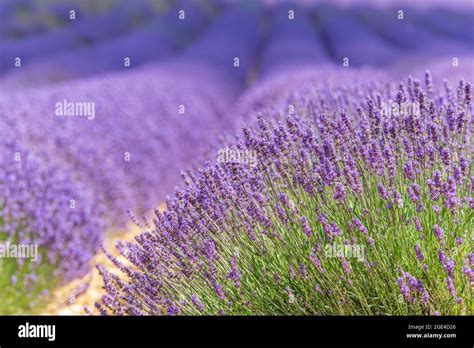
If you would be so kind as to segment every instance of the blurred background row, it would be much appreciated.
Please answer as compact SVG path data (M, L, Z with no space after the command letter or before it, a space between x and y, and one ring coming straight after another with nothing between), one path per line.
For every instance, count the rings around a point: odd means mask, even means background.
M460 57L472 52L474 45L474 2L461 1L419 0L412 3L396 1L258 1L252 0L230 1L208 0L105 0L101 1L49 0L3 0L0 4L0 75L4 86L29 86L63 81L128 68L132 69L151 62L178 61L185 60L210 66L240 84L249 84L276 71L297 66L327 63L355 67L367 65L397 67L405 62L425 62L427 58Z

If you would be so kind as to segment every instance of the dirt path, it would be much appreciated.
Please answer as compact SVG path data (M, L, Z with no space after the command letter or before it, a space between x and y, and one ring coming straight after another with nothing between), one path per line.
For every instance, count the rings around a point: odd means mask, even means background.
M101 251L91 262L91 271L85 277L76 280L66 285L55 290L51 302L46 307L42 314L47 315L87 315L84 308L87 307L92 310L96 301L104 294L102 287L102 280L95 265L100 264L109 268L113 268L112 264ZM104 239L104 244L107 250L116 256L118 253L115 247L116 243L120 240L125 241L130 241L141 232L137 226L133 225L124 232L120 232L108 233Z

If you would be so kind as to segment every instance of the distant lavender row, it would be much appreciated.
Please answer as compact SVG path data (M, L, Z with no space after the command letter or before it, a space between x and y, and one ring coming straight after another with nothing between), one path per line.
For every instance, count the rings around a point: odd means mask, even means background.
M280 67L305 64L319 64L327 59L341 66L343 57L347 57L350 66L370 65L385 66L404 60L420 59L425 53L455 57L472 51L463 33L472 31L464 13L447 11L447 20L440 24L430 19L432 13L437 14L436 10L421 12L410 7L404 8L404 18L399 20L396 8L380 10L368 5L339 8L328 3L313 7L299 7L293 2L284 3L269 11L273 14L269 24L271 28L266 43L261 28L264 11L259 3L229 4L217 16L216 23L203 33L199 31L208 18L208 8L214 8L197 1L189 2L179 2L165 14L145 26L124 35L131 24L129 20L137 13L146 22L150 20L144 3L129 4L117 3L114 9L102 14L45 34L18 41L0 43L1 50L0 67L12 68L15 56L21 57L26 68L13 70L4 81L6 86L23 85L29 81L41 82L58 81L123 68L125 56L131 58L130 66L136 66L145 62L169 57L183 47L184 51L179 59L207 64L223 71L229 78L244 81L246 77L239 75L250 70L257 74L257 64L261 75L267 76L271 70ZM227 63L235 58L241 60L242 69L234 69ZM178 21L178 9L185 9L186 19ZM290 9L296 13L292 21L286 14ZM202 36L201 40L191 42L190 38ZM49 53L62 52L58 57ZM106 24L113 19L114 25ZM440 26L449 27L445 31Z
M311 22L306 10L300 7L295 7L292 3L287 3L279 6L272 10L271 15L271 28L268 40L265 45L260 62L260 76L267 76L278 71L290 68L327 63L329 59L326 49L321 41L315 26Z
M184 62L194 64L200 64L207 66L220 73L225 81L233 83L237 86L241 86L245 83L250 70L254 65L257 53L258 46L261 39L261 17L262 7L257 3L247 2L242 4L237 3L226 7L200 39L190 44L176 59L177 62Z
M149 20L151 16L151 11L142 3L133 3L121 1L114 8L85 20L79 21L65 27L47 32L37 36L31 36L21 40L4 40L0 41L0 73L15 67L15 58L20 57L22 61L22 65L27 64L39 57L46 56L60 52L91 45L106 39L110 39L124 33L131 28L136 25L137 22ZM68 12L63 15L68 16Z
M416 56L421 55L430 56L430 58L447 56L451 58L456 57L473 50L463 40L454 40L449 35L445 35L429 25L423 25L423 21L431 15L428 13L422 13L412 8L404 9L403 19L399 19L397 13L398 9L394 8L379 10L362 6L354 9L354 15L364 21L371 30L382 38L395 45L400 51L400 58L403 54L403 60L409 60L410 55ZM462 33L459 33L458 38L462 38Z
M19 140L31 149L40 150L46 153L60 165L71 169L85 183L91 185L98 195L104 195L113 223L119 224L129 219L125 213L129 209L139 212L143 212L153 207L175 183L181 168L187 166L199 154L200 148L227 122L223 116L229 102L233 100L234 94L226 84L222 84L212 71L181 64L177 66L152 67L124 74L79 81L26 93L19 92L1 96L0 111L19 133ZM95 110L95 118L56 115L56 105L65 101L93 103Z
M212 12L196 2L182 2L177 6L169 9L158 18L143 26L128 33L91 47L78 48L70 52L66 52L56 56L43 58L23 68L4 76L2 83L9 86L21 86L40 85L46 83L63 81L111 71L137 67L150 61L154 62L168 58L199 35L207 24L211 21ZM180 11L184 11L184 19L179 18Z
M471 45L474 43L474 36L473 23L472 19L474 14L474 6L471 1L470 7L466 7L465 11L457 10L456 11L448 8L436 8L422 12L419 17L421 22L427 26L437 31L441 34L447 35L454 39L459 40Z
M33 0L4 0L0 5L0 38L5 39L21 40L31 35L35 35L43 33L55 27L66 25L69 20L68 18L69 10L74 8L78 8L79 2L73 0L63 1L62 4L53 3L49 4L41 4L41 2ZM77 19L78 21L86 17L81 15Z
M330 6L320 6L315 11L320 26L334 59L338 62L342 62L345 57L349 58L349 63L356 66L367 65L372 65L381 66L393 60L397 55L396 49L388 42L378 37L365 25L359 21L349 11Z

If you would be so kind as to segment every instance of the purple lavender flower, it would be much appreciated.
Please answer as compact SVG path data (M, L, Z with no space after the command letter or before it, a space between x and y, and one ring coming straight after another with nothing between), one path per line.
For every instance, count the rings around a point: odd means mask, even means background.
M418 202L420 198L420 190L421 190L419 185L415 183L412 183L408 188L408 192L410 196L410 199L414 202Z
M300 222L303 229L304 234L305 233L307 237L311 237L313 234L313 232L310 227L308 221L306 217L302 216L300 219Z
M236 288L240 288L241 284L242 273L239 268L237 262L236 256L232 256L230 260L231 269L227 276L229 278L233 281Z
M415 179L415 169L414 169L412 161L407 161L403 168L403 172L406 178L413 180Z
M424 260L424 255L423 255L421 250L418 244L415 244L414 248L415 252L417 258L420 262Z
M423 232L423 229L420 221L418 217L416 215L414 218L413 216L413 221L418 232Z
M346 196L346 192L345 187L342 183L339 182L335 184L335 186L333 198L339 202L339 203L343 203L344 201Z
M457 294L452 277L448 276L446 279L447 286L449 290L450 295L454 298L458 297L457 296Z
M321 273L324 273L324 268L322 266L321 262L317 256L313 253L310 254L310 259L315 268Z
M359 219L353 217L352 222L357 229L364 234L368 236L368 231L366 227L361 223Z
M171 316L179 314L180 310L179 311L179 307L178 307L174 304L170 304L167 310L167 314Z
M377 185L378 191L382 199L387 200L389 197L389 195L386 189L383 185L382 183L378 182Z
M207 237L203 242L203 251L205 255L208 260L215 260L219 259L219 255L216 248L214 240L210 237Z
M433 231L435 235L438 239L438 240L443 241L444 237L444 230L437 224L433 226Z
M400 291L406 300L410 303L414 303L416 299L419 299L420 303L424 305L427 304L430 298L428 293L420 280L413 276L408 272L404 272L404 275L398 278L398 283Z
M205 305L200 301L198 296L197 295L193 295L191 296L191 300L192 304L200 311L203 311L205 309Z

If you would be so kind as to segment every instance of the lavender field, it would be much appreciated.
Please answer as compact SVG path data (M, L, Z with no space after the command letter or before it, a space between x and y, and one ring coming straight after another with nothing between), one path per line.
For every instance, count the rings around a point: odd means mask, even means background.
M379 1L163 0L0 0L0 314L188 315L474 315L474 189L472 87L474 72L474 2L461 0Z

